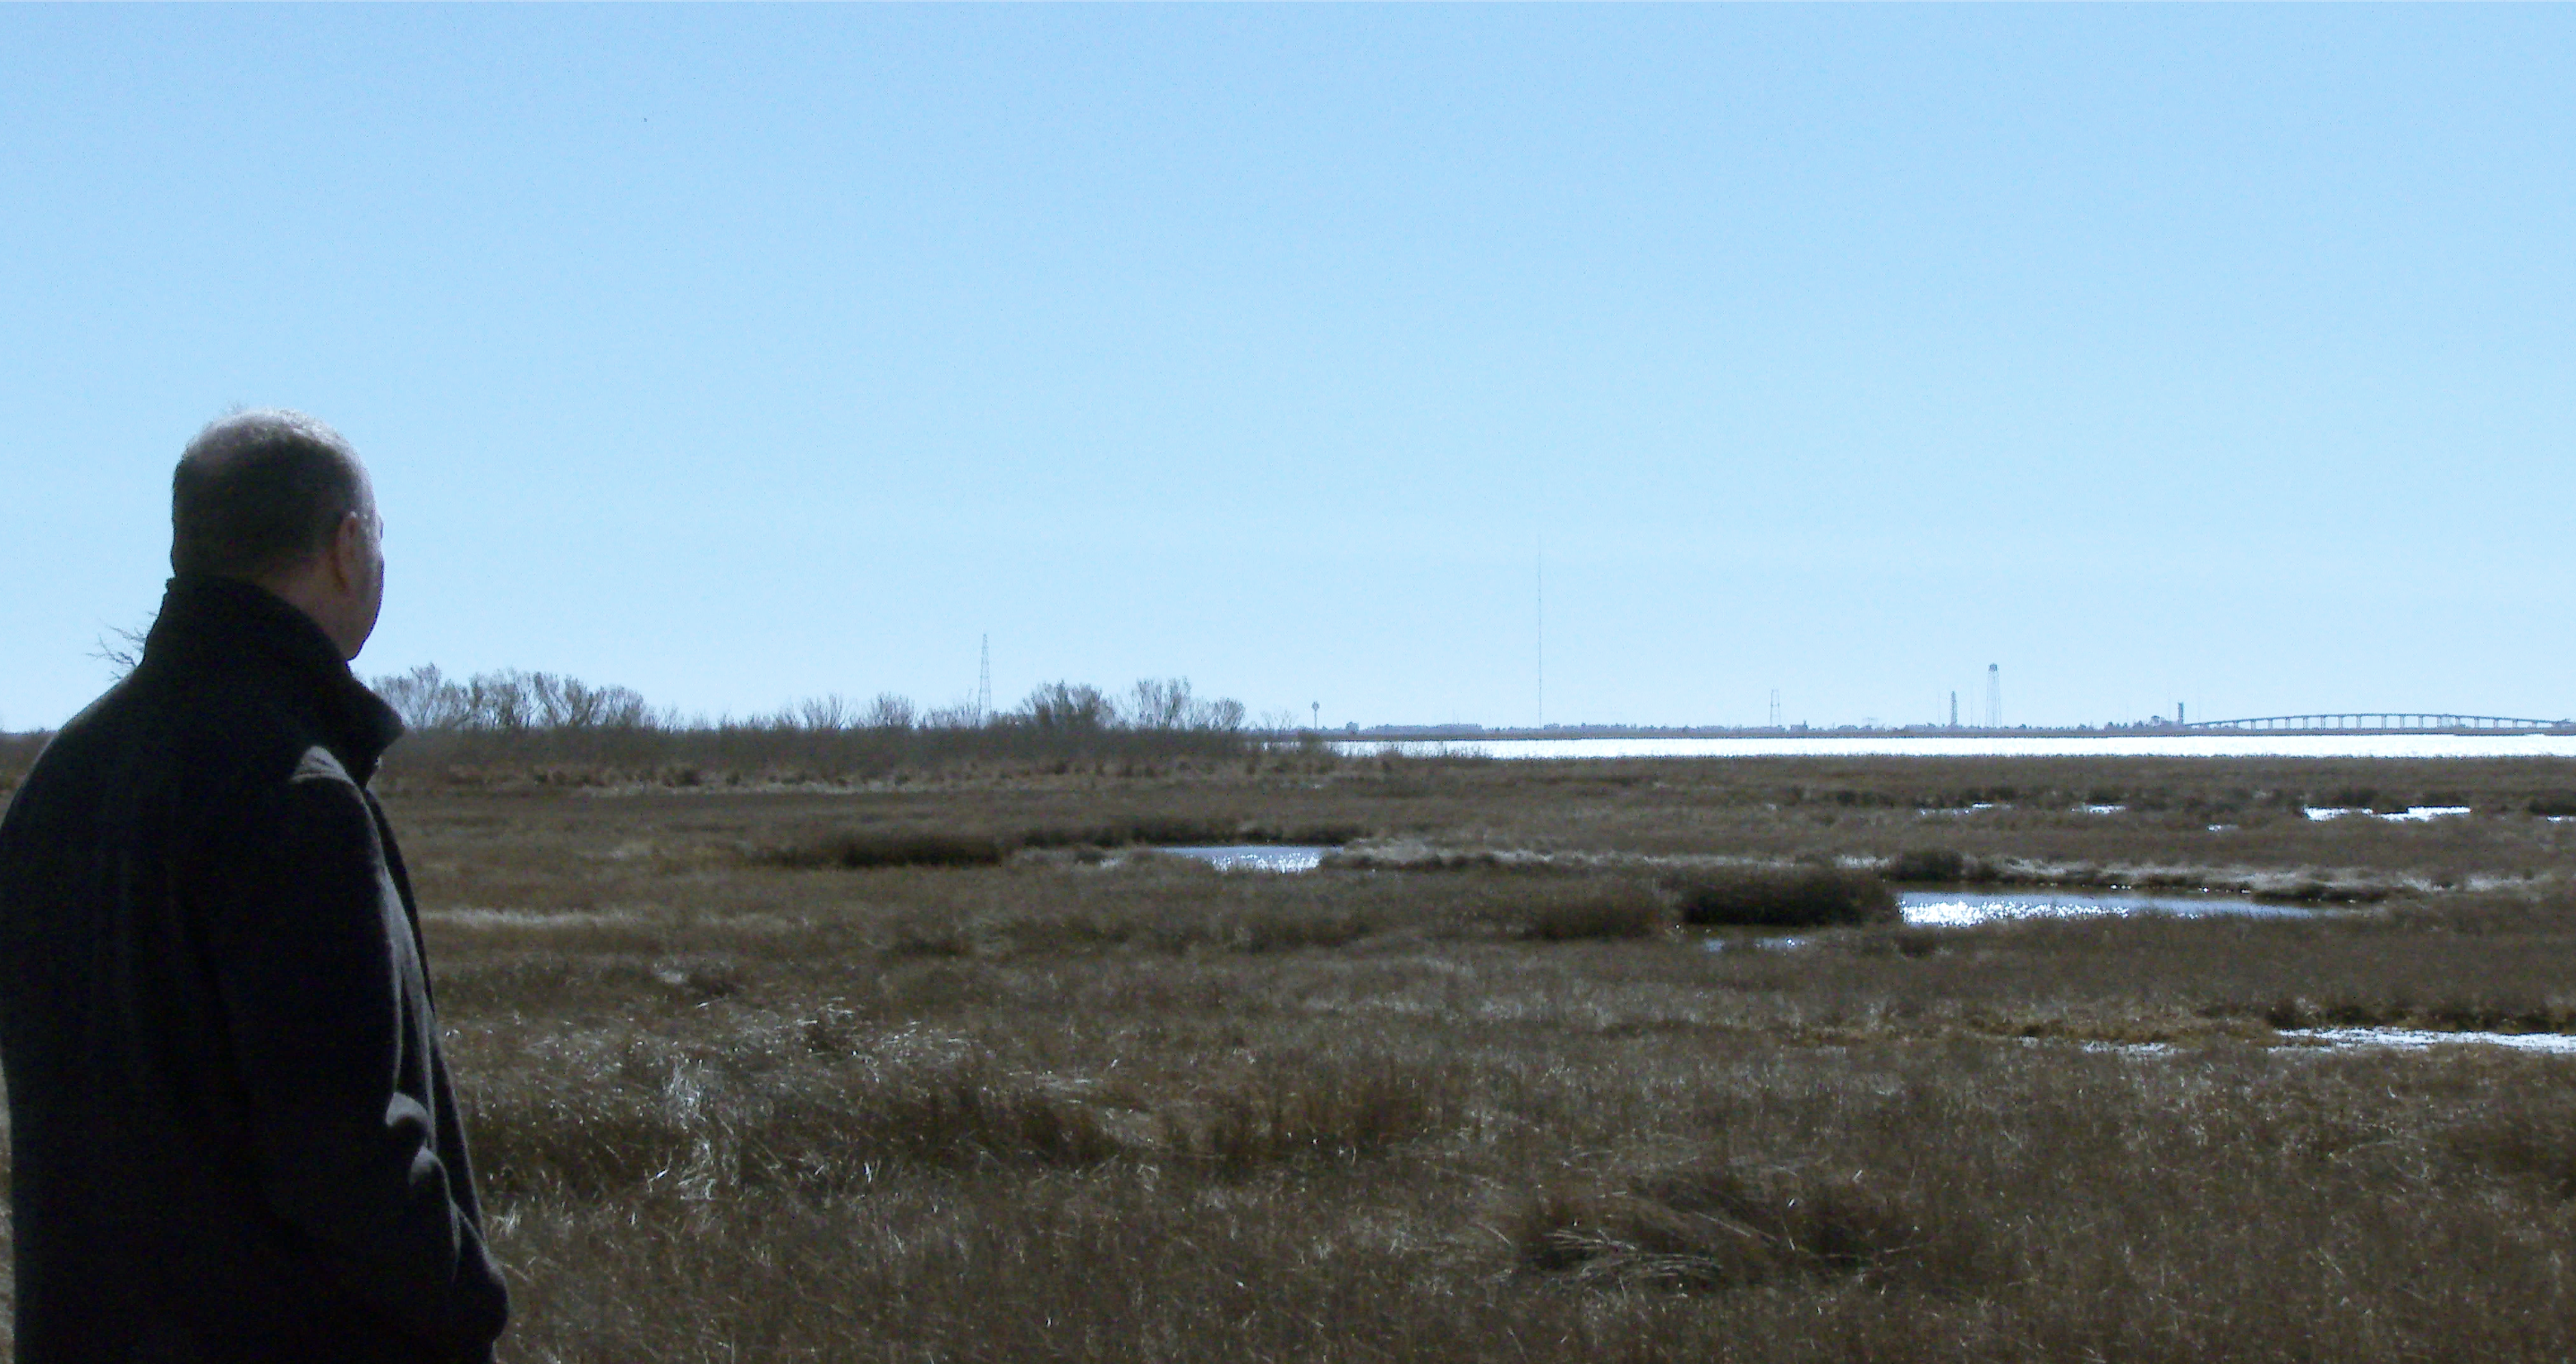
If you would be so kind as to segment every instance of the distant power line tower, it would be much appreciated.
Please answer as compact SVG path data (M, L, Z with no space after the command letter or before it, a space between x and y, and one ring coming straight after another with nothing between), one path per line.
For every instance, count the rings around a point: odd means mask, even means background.
M992 691L989 642L989 633L981 637L978 684L976 706L976 721L979 727L990 723L992 712Z
M1775 688L1770 690L1768 718L1768 727L1776 729L1783 726L1781 696L1779 689Z
M1990 663L1987 678L1986 711L1986 728L2001 729L2003 715L2000 686L1999 664Z

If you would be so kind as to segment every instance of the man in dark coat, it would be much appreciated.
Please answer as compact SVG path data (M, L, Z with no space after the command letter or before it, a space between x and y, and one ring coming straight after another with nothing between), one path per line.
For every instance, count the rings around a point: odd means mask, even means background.
M400 722L349 672L382 603L381 528L364 468L338 433L298 413L254 412L219 421L191 443L174 476L174 576L138 667L55 737L0 818L0 1046L11 1120L17 1358L21 1364L488 1361L508 1311L504 1283L485 1247L463 1135L439 1045L411 891L389 824L366 787Z

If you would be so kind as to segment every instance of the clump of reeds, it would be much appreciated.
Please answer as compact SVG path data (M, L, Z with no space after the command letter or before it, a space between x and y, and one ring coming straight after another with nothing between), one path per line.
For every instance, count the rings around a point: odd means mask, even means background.
M1401 1065L1382 1059L1290 1055L1268 1058L1249 1073L1218 1082L1160 1116L1164 1143L1173 1155L1227 1173L1243 1173L1267 1166L1309 1160L1354 1160L1439 1131L1457 1105L1458 1080L1416 1065Z
M1209 939L1238 951L1255 953L1343 946L1374 933L1377 925L1368 913L1348 907L1325 905L1262 910L1249 909L1222 916L1212 923ZM1183 950L1196 935L1188 932L1171 933L1166 925L1165 942Z
M2576 1096L2562 1090L2496 1084L2482 1095L2485 1102L2471 1109L2447 1135L2446 1144L2453 1156L2473 1168L2536 1185L2549 1196L2559 1200L2576 1199Z
M1927 1240L1920 1213L1907 1207L1884 1181L1872 1182L1860 1171L1827 1173L1816 1170L1724 1161L1655 1172L1614 1190L1532 1195L1510 1218L1506 1233L1527 1269L1568 1273L1587 1281L1670 1287L1747 1287L1793 1278L1839 1276L1885 1281L1903 1275Z
M669 1189L702 1197L737 1189L777 1185L825 1192L863 1179L872 1166L889 1161L943 1167L1020 1163L1047 1165L1089 1164L1115 1157L1122 1148L1090 1110L1000 1066L983 1048L894 1035L862 1038L841 1019L817 1016L728 1048L680 1050L635 1037L614 1053L573 1051L548 1070L469 1087L463 1095L479 1170L492 1189L504 1194L548 1191L581 1198Z
M2576 1034L2576 1001L2485 998L2454 998L2422 1000L2400 995L2387 997L2349 997L2318 1000L2299 995L2276 1000L2261 1008L2261 1018L2274 1028L2283 1030L2335 1027L2394 1027L2432 1031L2520 1034Z
M1665 880L1683 922L1693 925L1784 928L1850 926L1897 922L1901 918L1895 896L1884 880L1868 873L1830 867L1805 867L1792 869L1720 867L1672 873Z
M1885 875L1891 882L1956 883L1971 879L1971 860L1956 848L1912 848L1902 851L1889 861Z
M1484 914L1510 936L1526 940L1550 942L1647 938L1669 931L1676 918L1674 899L1645 877L1598 875L1562 877L1540 876L1513 877L1498 883L1496 902Z
M1010 849L1000 837L907 830L845 832L826 834L786 844L759 848L751 855L757 860L792 869L828 868L859 869L905 866L949 867L994 865L1000 863Z

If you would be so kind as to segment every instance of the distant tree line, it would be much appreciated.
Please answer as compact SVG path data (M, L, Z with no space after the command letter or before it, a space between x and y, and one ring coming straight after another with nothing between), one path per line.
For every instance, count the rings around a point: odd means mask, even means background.
M630 687L594 684L559 674L511 669L452 678L433 665L371 679L369 685L394 708L412 733L388 753L383 775L392 782L535 782L586 785L643 783L682 788L766 781L866 779L897 772L978 764L1062 770L1075 763L1144 770L1175 761L1239 759L1277 741L1291 717L1268 715L1255 730L1241 701L1198 696L1186 678L1142 679L1117 694L1086 684L1056 681L1036 687L1014 708L985 714L970 704L924 709L902 695L884 692L862 703L837 694L792 703L764 715L710 718L654 705ZM0 798L14 789L50 734L0 734Z
M12 791L35 760L45 743L51 736L49 732L15 733L0 732L0 796Z
M386 773L392 780L538 780L579 784L645 783L681 787L761 781L869 778L897 771L980 763L1061 768L1073 762L1126 764L1239 757L1271 737L1248 728L1245 707L1236 699L1199 697L1186 678L1143 679L1115 695L1088 684L1054 682L1038 686L1015 708L986 715L970 704L924 710L902 695L884 692L862 703L837 694L799 701L765 714L711 719L653 705L635 691L542 672L505 670L452 679L433 666L373 679L370 686L401 715L412 735L388 754Z
M888 691L860 704L837 693L790 704L769 715L713 721L651 706L641 694L621 686L597 686L554 673L502 670L451 680L436 666L421 666L406 673L373 678L369 685L416 731L457 731L506 734L533 731L690 731L746 728L827 733L860 730L1015 728L1050 734L1089 734L1114 730L1232 734L1246 727L1247 709L1236 699L1198 697L1187 678L1140 679L1124 694L1111 695L1092 685L1060 682L1039 685L1013 710L985 716L969 705L922 711L908 698Z
M664 728L671 719L652 710L641 695L621 686L596 686L552 673L511 670L484 673L462 680L450 680L435 666L421 666L404 674L376 677L369 685L415 730L463 730L509 733L531 730L606 730Z

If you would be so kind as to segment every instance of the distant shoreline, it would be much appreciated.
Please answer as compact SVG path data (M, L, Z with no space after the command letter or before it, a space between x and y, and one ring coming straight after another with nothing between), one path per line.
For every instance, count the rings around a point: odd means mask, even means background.
M1568 736L1522 731L1446 732L1411 738L1365 731L1357 735L1326 732L1313 737L1348 755L1391 750L1410 756L1473 756L1521 760L1806 757L2096 757L2396 759L2576 758L2576 732L2468 733L2412 731L2350 732L2000 731L1964 732L1880 731L1780 731Z
M1984 727L1927 725L1911 726L1605 726L1487 727L1473 724L1392 726L1313 731L1321 738L1337 741L1451 742L1695 739L1811 741L1896 738L1962 740L2163 738L2445 736L2492 738L2544 736L2576 737L2576 721L2550 728L2410 727L2346 727L2257 729L2204 725L2141 725ZM1291 728L1280 737L1296 737L1311 731Z

